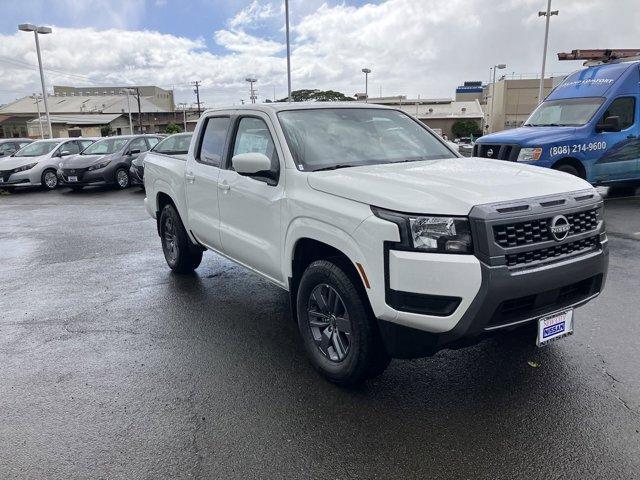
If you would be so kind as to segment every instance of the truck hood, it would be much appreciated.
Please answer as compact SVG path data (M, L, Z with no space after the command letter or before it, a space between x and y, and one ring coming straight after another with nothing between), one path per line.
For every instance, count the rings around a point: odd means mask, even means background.
M482 136L477 141L477 143L486 144L516 144L527 147L530 146L541 146L545 144L559 142L575 138L576 127L520 127L515 129L511 129Z
M45 159L49 158L49 155L40 155L42 156L24 157L4 157L0 158L0 170L12 170L18 168L22 166L31 164L36 163Z
M576 177L549 169L503 161L478 158L455 158L449 159L353 167L321 172L308 172L308 183L313 189L374 206L402 212L456 215L467 215L473 206L583 190L592 188L590 184Z
M64 168L86 168L96 163L99 163L98 160L102 161L108 159L115 154L103 155L81 155L77 154L66 158L62 162Z

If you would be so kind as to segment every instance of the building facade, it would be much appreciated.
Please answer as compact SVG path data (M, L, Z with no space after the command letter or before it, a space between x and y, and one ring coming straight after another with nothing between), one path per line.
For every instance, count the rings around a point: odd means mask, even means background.
M166 90L156 86L119 86L89 87L53 86L54 96L74 96L91 97L124 95L126 90L139 92L140 96L145 98L145 100L154 104L161 110L171 112L175 110L174 95L173 90Z

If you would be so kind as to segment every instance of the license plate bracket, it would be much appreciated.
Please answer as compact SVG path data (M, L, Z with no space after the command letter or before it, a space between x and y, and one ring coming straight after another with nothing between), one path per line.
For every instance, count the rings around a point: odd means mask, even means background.
M69 182L78 182L78 177L76 176L69 176L68 179Z
M538 326L536 344L539 347L546 345L552 341L573 334L573 309L568 309L563 311L554 313L538 319Z

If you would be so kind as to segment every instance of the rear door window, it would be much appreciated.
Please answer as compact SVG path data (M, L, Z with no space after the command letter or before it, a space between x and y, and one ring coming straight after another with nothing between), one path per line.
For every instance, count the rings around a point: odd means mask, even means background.
M148 147L145 138L137 138L132 141L129 147L129 151L138 150L139 150L140 153L148 150Z
M202 136L198 153L196 160L205 164L220 167L230 121L230 117L210 117L207 121Z

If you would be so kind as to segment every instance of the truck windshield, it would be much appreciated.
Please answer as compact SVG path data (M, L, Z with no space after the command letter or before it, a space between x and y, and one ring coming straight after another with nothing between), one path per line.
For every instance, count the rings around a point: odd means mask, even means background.
M97 155L110 154L119 151L126 144L129 139L127 138L108 138L96 142L91 145L82 151L80 155Z
M286 139L294 159L300 168L307 171L313 171L355 166L448 158L456 158L455 154L431 133L405 114L396 110L361 108L321 108L313 109L283 111L278 114Z
M44 155L50 152L62 142L58 141L38 141L30 144L17 151L14 155L16 157L34 157Z
M562 99L542 102L523 125L528 126L580 126L586 124L593 116L605 99L601 97L586 98Z

